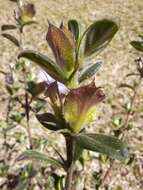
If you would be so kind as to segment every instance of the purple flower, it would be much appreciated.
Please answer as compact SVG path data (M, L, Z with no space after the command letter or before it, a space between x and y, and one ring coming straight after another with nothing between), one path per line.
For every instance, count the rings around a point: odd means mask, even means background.
M43 70L41 70L39 76L40 81L46 82L45 83L45 84L47 87L53 83L57 81L54 79L48 74ZM57 82L58 89L60 93L61 94L62 94L66 95L69 91L69 90L65 85L58 81Z

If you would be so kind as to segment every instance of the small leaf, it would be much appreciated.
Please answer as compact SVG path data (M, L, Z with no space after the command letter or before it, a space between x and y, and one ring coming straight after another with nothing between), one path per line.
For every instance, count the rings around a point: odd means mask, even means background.
M69 20L68 25L69 30L72 32L76 41L79 39L80 31L79 23L75 20Z
M123 83L119 85L119 88L127 88L133 90L134 90L134 87L125 83Z
M84 80L89 79L94 75L95 75L95 74L99 69L101 66L102 62L98 62L94 64L91 64L91 65L84 69L83 68L83 72L82 70L79 77L79 83L83 82Z
M140 74L138 73L129 73L125 76L127 77L134 76L140 76Z
M61 163L57 160L53 158L49 157L46 155L42 153L35 150L26 150L28 151L24 151L17 159L17 161L26 160L36 160L43 161L56 166L58 167L62 167Z
M49 58L46 56L40 53L30 50L26 50L19 54L18 58L26 58L34 62L44 69L45 71L55 79L62 82L66 80L66 78L63 72L58 65Z
M85 33L86 37L85 44L85 48L84 52L85 56L89 56L94 53L98 51L102 50L107 46L114 36L118 30L118 27L116 23L110 20L104 19L102 20L100 20L94 23L90 26L89 27Z
M1 35L9 40L18 47L20 47L19 41L13 36L7 33L4 33Z
M62 129L57 125L55 116L53 114L49 113L45 113L43 114L37 114L36 116L38 120L45 128L55 131Z
M2 25L1 29L2 31L9 30L13 30L18 28L14 25L6 24L4 24L5 25Z
M29 179L28 178L20 181L19 182L15 190L23 190L27 189L29 183Z
M23 118L23 114L18 111L13 111L11 115L9 117L10 119L18 123L20 123Z
M79 134L79 135L75 137L75 139L79 146L80 146L85 149L87 149L93 151L94 151L105 154L111 157L112 158L117 159L121 161L124 161L128 156L128 152L127 147L122 141L117 138L116 137L99 134Z
M118 117L113 117L112 122L112 123L114 126L115 127L120 127L122 123L122 118L117 116Z
M129 43L137 50L143 52L143 42L141 41L133 41Z
M17 3L17 0L8 0L16 3Z
M27 92L28 90L29 94L30 92L32 96L35 97L42 93L43 91L44 93L45 87L45 82L36 83L33 81L29 81L28 84Z

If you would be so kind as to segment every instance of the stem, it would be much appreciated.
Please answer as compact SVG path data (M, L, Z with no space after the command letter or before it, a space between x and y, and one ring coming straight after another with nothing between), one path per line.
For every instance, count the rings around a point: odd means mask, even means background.
M7 125L9 121L9 116L11 109L11 104L10 106L12 99L13 98L9 97L8 101L7 110L6 117L6 121ZM9 146L7 142L7 131L3 130L4 141L3 145L5 146L6 149L5 150L7 153L9 149ZM5 156L4 161L6 165L7 163L7 156Z
M28 137L29 139L30 149L33 149L33 145L31 132L30 128L29 119L29 115L30 109L28 99L28 94L29 93L25 92L25 110L26 114L27 128Z
M30 149L33 149L33 145L31 132L30 128L29 119L30 106L29 105L29 99L28 94L26 90L27 86L26 75L26 69L24 65L23 72L24 84L25 88L24 86L25 90L25 111L26 117L27 129L26 127L27 131L29 142ZM20 27L19 29L19 42L20 44L19 51L22 51L23 49L23 31Z
M75 143L73 137L69 136L67 137L66 138L66 143L67 159L67 173L65 185L65 190L72 190L72 182L73 178L74 166L73 156L74 156Z
M125 132L126 131L130 120L130 116L132 112L133 108L137 95L138 90L142 81L142 77L140 77L138 82L134 90L134 93L132 97L131 102L130 109L127 113L126 119L124 125L123 132Z
M133 108L137 95L138 90L142 81L142 77L140 77L138 83L135 88L134 91L134 93L131 99L131 104L130 109L127 113L125 121L123 130L122 131L122 136L120 136L120 139L124 139L124 138L126 135L126 133L125 133L128 127L130 120L130 116L132 112ZM102 179L99 185L101 186L99 187L103 187L106 181L106 180L110 174L114 165L115 161L116 160L111 160L110 165L110 166L107 170Z

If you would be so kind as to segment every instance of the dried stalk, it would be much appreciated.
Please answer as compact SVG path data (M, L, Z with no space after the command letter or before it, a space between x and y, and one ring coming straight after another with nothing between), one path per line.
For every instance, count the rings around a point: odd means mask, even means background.
M123 130L122 131L122 136L119 138L124 139L126 135L126 131L128 127L130 120L130 118L134 105L137 95L138 90L142 81L142 77L140 77L135 89L134 88L134 93L131 99L131 104L130 109L127 113L125 121ZM102 179L99 186L102 187L103 187L106 181L106 180L110 174L114 166L115 162L115 160L111 160L110 165L110 166L107 170Z

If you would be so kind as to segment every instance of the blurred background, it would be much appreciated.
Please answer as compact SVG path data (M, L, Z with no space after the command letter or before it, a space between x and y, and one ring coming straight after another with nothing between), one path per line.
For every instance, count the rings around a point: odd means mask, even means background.
M58 26L59 26L62 21L66 24L69 19L76 19L80 21L83 28L86 27L98 19L107 18L114 20L119 24L120 28L119 30L110 44L99 56L94 58L94 60L103 60L104 63L101 69L96 76L95 80L98 85L103 87L106 95L106 100L102 106L101 111L99 111L99 117L92 126L90 130L103 132L112 133L112 124L113 117L118 117L118 114L121 112L123 105L127 103L131 93L129 90L119 88L120 83L127 80L129 83L133 78L126 80L125 75L135 71L136 67L134 60L142 55L133 48L130 44L130 40L137 40L139 34L143 34L143 0L65 0L30 0L28 1L34 3L36 10L36 17L35 17L39 24L37 25L28 26L25 28L23 44L25 48L32 49L51 55L51 53L46 42L45 38L48 28L48 20ZM119 186L124 190L143 190L143 89L142 87L138 93L138 97L136 101L136 112L138 113L134 117L132 130L128 133L127 140L131 148L132 152L136 154L136 158L134 164L126 167L117 162L117 164L109 177L108 181L113 189ZM15 47L5 39L0 36L0 70L7 71L9 68L9 64L13 65L15 62L15 58L18 52L16 47ZM15 3L5 0L0 0L0 25L7 23L14 23L13 15L16 8ZM8 97L5 88L4 76L0 74L0 119L4 119L7 107L6 103L2 100ZM85 172L87 177L86 184L88 190L90 190L91 182L91 173L97 170L99 163L95 160L90 160L87 164L88 171ZM47 138L49 134L45 134L45 132L33 118L32 127L32 132L36 138ZM19 127L18 131L22 131L21 137L23 146L25 146L26 138L25 130ZM12 156L11 166L14 162L13 161L19 150L21 151L23 147L16 146L17 152ZM53 138L58 145L62 147L62 139L60 136L61 141L61 145L58 144L59 140L55 140L55 137L52 133L51 143ZM32 64L32 69L36 74L39 68ZM15 140L12 136L15 131L12 131L9 138L11 142ZM4 156L4 151L0 149L1 153L0 158ZM0 184L5 178L0 176L0 177ZM0 142L0 148L1 146L2 142ZM115 169L117 165L118 170ZM34 121L37 124L33 124Z

